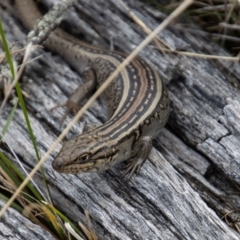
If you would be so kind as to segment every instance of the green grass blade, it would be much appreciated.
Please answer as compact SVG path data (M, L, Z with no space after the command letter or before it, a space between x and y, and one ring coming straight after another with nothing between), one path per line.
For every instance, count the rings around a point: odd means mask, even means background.
M10 114L9 115L6 123L4 127L3 128L2 133L0 137L0 141L1 143L2 139L6 133L9 127L15 112L18 104L18 99L16 99L16 100Z
M17 82L15 86L15 87L21 108L23 112L29 134L34 148L37 160L39 161L40 159L39 151L38 150L35 136L34 135L28 115L26 107L22 93L20 86ZM14 67L12 59L4 32L1 22L0 20L0 33L2 40L4 48L7 58L8 62L12 75L13 79L15 78L15 74ZM44 173L43 168L41 168L41 170L44 182L47 189L48 193L50 193L47 183L45 174ZM48 194L49 196L51 195L49 194Z
M8 62L11 72L13 79L15 78L15 74L14 67L12 59L8 46L4 31L2 25L1 20L0 23L0 35L2 40L3 46Z
M11 161L1 152L0 151L0 156L1 162L0 160L0 165L12 180L16 185L17 186L18 186L22 183L21 182L17 181L15 176L13 176L12 172L14 172L21 180L22 182L25 178L25 177ZM43 199L36 189L30 184L28 182L27 186L34 195L39 201L43 200ZM9 169L13 170L9 173Z
M14 202L10 205L19 212L22 213L23 212L23 208L19 205ZM1 199L5 202L6 202L10 199L4 195L0 193L0 199Z

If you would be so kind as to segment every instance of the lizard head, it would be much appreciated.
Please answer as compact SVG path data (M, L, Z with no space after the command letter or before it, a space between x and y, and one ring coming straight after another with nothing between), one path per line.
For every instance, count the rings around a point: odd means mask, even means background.
M108 169L111 164L117 160L118 155L118 151L114 148L110 148L107 143L107 141L99 141L99 136L94 138L94 136L90 134L83 134L75 138L69 140L64 143L60 151L54 160L53 159L52 165L53 169L59 172L64 173L70 173L74 174L84 172L91 172Z

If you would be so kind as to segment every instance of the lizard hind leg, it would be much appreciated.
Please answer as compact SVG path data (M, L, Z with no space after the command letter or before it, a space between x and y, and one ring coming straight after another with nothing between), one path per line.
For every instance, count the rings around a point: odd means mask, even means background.
M80 105L82 101L86 98L90 96L90 94L95 90L97 79L96 81L96 76L94 72L91 68L86 68L82 74L83 82L83 83L78 86L72 93L68 99L65 103L59 104L53 107L51 110L53 110L60 107L66 107L66 109L60 121L60 126L61 126L63 122L68 114L68 113L73 112L75 115L80 109Z
M147 159L151 151L152 147L152 139L148 136L144 136L142 137L141 137L134 143L132 151L132 156L128 164L124 167L126 168L124 172L123 171L123 176L127 176L127 180L129 180L135 171L139 174L140 170L141 167Z

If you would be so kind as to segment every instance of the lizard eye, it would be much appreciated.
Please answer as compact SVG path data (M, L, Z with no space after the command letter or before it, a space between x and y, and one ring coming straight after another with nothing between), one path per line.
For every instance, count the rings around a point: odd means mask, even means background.
M83 154L76 159L76 161L83 163L84 162L88 161L89 157L89 154L85 153L86 154Z

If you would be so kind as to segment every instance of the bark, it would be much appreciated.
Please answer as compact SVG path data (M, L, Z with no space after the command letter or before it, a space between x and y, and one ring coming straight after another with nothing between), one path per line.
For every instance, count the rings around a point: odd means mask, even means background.
M240 239L236 230L239 226L239 199L238 188L240 181L240 153L239 92L237 87L240 79L239 69L232 67L229 62L204 60L199 58L192 58L171 54L163 54L155 48L148 46L139 55L157 69L168 87L171 99L171 114L166 127L154 142L154 147L149 160L143 166L139 175L134 175L130 182L126 182L121 176L122 164L103 172L72 175L60 174L52 170L51 163L60 146L44 164L46 174L54 205L74 222L85 222L84 209L89 211L93 226L99 239L218 239ZM26 101L31 123L37 140L39 151L43 154L61 132L58 124L64 109L50 110L55 105L64 102L81 81L80 76L70 68L66 62L57 55L53 55L45 49L39 49L33 56L43 56L29 64L22 79L22 87L28 95ZM92 1L79 0L74 7L70 10L63 25L76 36L91 43L108 48L111 38L117 50L129 52L137 46L145 36L141 28L135 24L118 2L113 0L105 1L96 0ZM185 30L181 31L172 24L158 36L174 49L216 55L229 55L224 50L207 38L191 34ZM30 141L22 111L19 107L4 140L14 151L28 169L36 164L36 158L33 147ZM18 41L23 47L27 31L20 22L11 4L4 0L0 5L0 13L9 42ZM153 30L166 16L137 1L128 1L129 8ZM101 124L106 118L102 105L96 102L69 134L68 138L80 134L85 123ZM11 238L5 235L7 231L16 232L22 222L27 220L10 208L1 221L0 236L6 239ZM0 119L1 129L5 123L11 109L11 103L8 103ZM31 239L35 229L25 225L30 234L18 239ZM44 191L39 173L34 177L39 187ZM4 221L10 212L16 214L18 218L10 216L8 222ZM227 214L227 221L232 223L232 227L228 226L222 217ZM8 156L15 161L8 150L1 146ZM41 239L42 235L34 235L34 239ZM50 7L50 1L45 0L46 6ZM69 115L65 124L71 119ZM12 224L11 219L17 223Z

